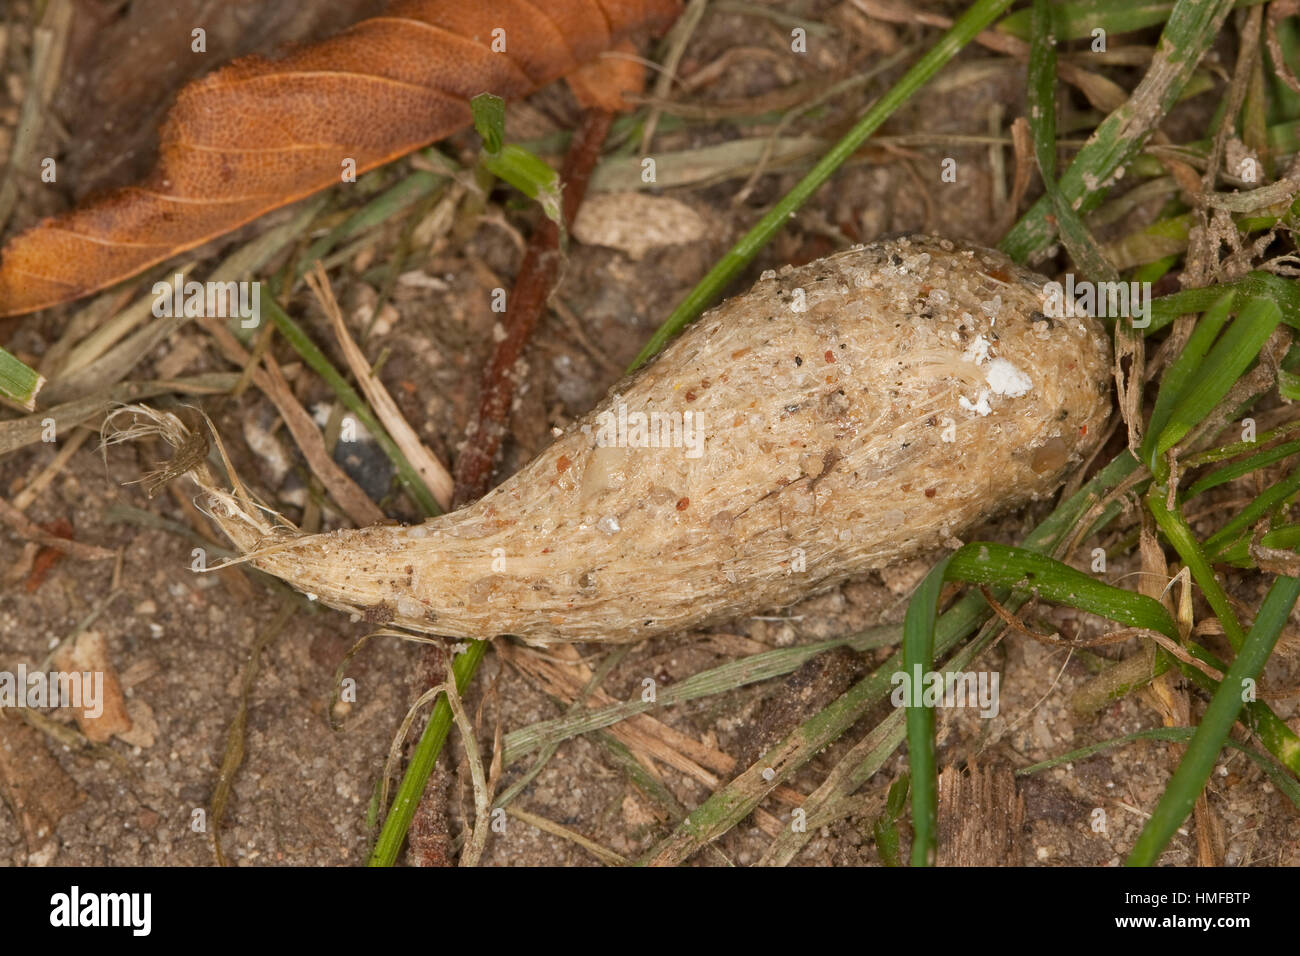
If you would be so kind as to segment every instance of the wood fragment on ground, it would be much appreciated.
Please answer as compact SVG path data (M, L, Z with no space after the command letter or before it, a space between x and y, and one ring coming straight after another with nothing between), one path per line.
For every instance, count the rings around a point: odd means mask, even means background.
M938 864L942 866L1015 866L1021 863L1021 841L1025 818L1024 798L1017 791L1013 772L1008 764L997 762L984 765L970 764L967 770L954 766L946 767L940 775L938 812L939 844Z

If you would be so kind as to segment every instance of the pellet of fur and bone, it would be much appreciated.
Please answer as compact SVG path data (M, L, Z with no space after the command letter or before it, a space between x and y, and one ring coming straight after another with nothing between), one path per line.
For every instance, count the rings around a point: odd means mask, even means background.
M522 469L473 505L421 523L302 535L239 489L231 494L201 462L191 469L206 492L208 511L249 561L329 606L412 630L468 639L513 634L533 644L576 641L626 642L779 608L858 575L948 545L993 516L1051 494L1097 445L1111 411L1109 342L1101 323L1087 316L1051 317L1047 280L991 250L932 237L912 236L860 246L802 266L766 272L752 288L704 314L649 365L616 385L601 403ZM123 437L153 429L180 447L193 438L191 427L170 413L133 407L135 423Z

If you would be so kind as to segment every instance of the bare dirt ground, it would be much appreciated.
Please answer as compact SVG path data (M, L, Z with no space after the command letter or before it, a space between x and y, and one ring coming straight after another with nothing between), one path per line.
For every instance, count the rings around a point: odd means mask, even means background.
M66 519L78 539L121 552L118 562L59 561L32 587L30 547L8 530L0 531L0 667L35 666L91 614L123 684L135 726L130 737L89 749L0 713L7 737L40 772L40 789L21 781L0 814L0 861L23 863L211 865L212 833L194 831L195 811L210 807L246 660L282 604L260 579L192 572L192 539L120 518L124 504L190 528L182 504L166 491L149 500L135 480L163 454L156 446L116 448L105 457L87 440L25 512L38 525ZM371 642L348 666L359 696L338 733L326 721L335 667L368 626L332 612L302 608L265 650L248 702L247 737L220 835L225 854L236 865L364 863L377 831L366 815L394 733L410 703L426 688L423 648L390 639ZM9 235L95 188L125 182L148 166L153 126L178 84L229 56L322 35L376 4L309 4L271 16L260 3L82 1L38 155L62 156L57 188L23 177ZM945 137L1001 135L1023 110L1024 65L970 49L889 123L882 135L929 134L930 143L875 145L857 155L760 256L740 286L764 269L811 259L882 234L925 230L993 245L1001 235L1010 150L999 182L987 145L944 145ZM705 217L708 238L654 249L637 262L621 251L574 242L556 299L581 321L583 337L551 310L529 348L500 479L548 443L551 431L593 406L668 312L713 262L798 177L796 171L765 175L739 204L744 174L710 185L664 190ZM400 282L366 348L389 353L382 377L429 448L446 462L455 459L474 410L479 372L492 344L491 277L513 277L535 211L500 202L463 242L439 244L410 270L425 280ZM727 8L707 14L686 51L680 73L687 78L726 57L726 68L683 99L723 105L862 71L904 46L923 51L937 33L870 21L845 2L781 5L816 24L806 55L792 55L787 24ZM1012 633L980 665L1001 673L1000 713L987 720L965 711L943 712L939 727L941 765L966 760L1021 767L1089 743L1160 725L1157 712L1136 694L1085 720L1070 712L1069 697L1091 673L1078 658ZM1177 747L1138 743L1016 781L1026 816L1005 861L1029 865L1114 865L1122 860L1177 762ZM645 676L665 686L744 653L822 640L902 617L908 591L925 566L919 562L707 635L683 634L634 645L601 685L616 700L639 696ZM515 803L625 857L636 857L669 831L670 824L616 763L600 737L567 740ZM842 653L810 671L654 712L664 723L744 767L769 744L830 700L886 653ZM1295 809L1246 758L1232 751L1212 778L1209 801L1228 865L1300 865L1300 826ZM305 465L266 399L251 388L240 396L202 399L244 476L266 499L301 503ZM497 727L508 731L563 714L566 707L491 652L465 699L487 755ZM795 860L800 865L877 865L871 826L906 761L902 748L861 790L853 814L816 834ZM590 865L595 858L575 843L513 818L487 841L486 865ZM30 2L9 4L0 95L0 154L7 154L17 123L31 50ZM186 327L151 352L132 378L229 370L202 331ZM572 126L578 110L568 89L556 84L510 112L513 134L529 139ZM659 133L656 152L699 148L772 129L770 116L729 116ZM453 850L474 807L462 745L455 733L431 786L444 789ZM73 307L0 324L7 348L34 362L60 338ZM794 131L832 137L902 71L897 67L795 124ZM50 463L60 446L38 443L0 458L0 494L11 499ZM752 864L772 839L752 817L695 862ZM377 291L356 261L332 277L355 333ZM789 782L807 795L884 710L872 713ZM688 809L709 796L706 783L659 763L661 782ZM303 405L330 401L328 390L282 350ZM205 262L294 214L292 207L198 252ZM319 343L333 343L315 301L304 291L292 308ZM1197 859L1191 823L1163 860L1185 866ZM1041 511L988 528L986 537L1013 542ZM353 469L384 494L392 479L381 461ZM189 54L190 24L208 23L207 59ZM1250 579L1234 582L1238 598L1255 607L1263 592ZM1059 611L1044 616L1062 630L1098 628ZM383 503L392 518L414 520L410 503L393 495ZM531 766L532 755L505 769L499 787L507 787ZM1195 125L1212 106L1191 103L1174 122ZM376 248L391 251L406 223L393 222ZM1265 675L1282 687L1295 683L1281 661ZM469 157L477 140L467 133L448 146ZM957 161L956 183L939 179L944 158ZM763 810L786 822L790 808L768 800ZM607 648L576 649L594 668ZM277 470L265 448L274 446L290 467ZM1297 727L1293 697L1279 711ZM1113 563L1107 576L1118 581L1128 568ZM270 443L250 452L250 435Z

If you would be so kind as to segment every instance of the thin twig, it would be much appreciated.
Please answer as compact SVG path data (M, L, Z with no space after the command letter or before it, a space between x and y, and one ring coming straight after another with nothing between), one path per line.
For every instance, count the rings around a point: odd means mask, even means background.
M374 374L363 352L350 335L324 269L318 261L314 271L306 274L304 278L325 311L340 347L357 381L378 418L428 487L443 510L449 506L452 496L452 478L446 468L428 449L404 417L381 380Z
M453 717L461 733L473 784L475 807L475 824L460 858L460 867L472 867L477 865L486 844L491 806L491 796L488 789L482 761L473 727L465 711L454 680L448 680L442 687L452 711Z
M515 367L542 314L557 279L563 257L559 247L560 234L557 225L548 218L541 221L533 233L519 271L504 320L504 334L484 367L477 420L469 431L471 438L455 465L455 489L452 502L455 508L479 498L487 491L506 430L506 423L516 390ZM586 190L587 183L612 122L613 114L602 110L588 110L575 133L563 167L563 215L567 229L571 227Z
M0 497L0 519L16 531L21 537L47 547L55 548L72 558L95 561L112 559L118 556L116 551L63 538L42 529L6 500Z

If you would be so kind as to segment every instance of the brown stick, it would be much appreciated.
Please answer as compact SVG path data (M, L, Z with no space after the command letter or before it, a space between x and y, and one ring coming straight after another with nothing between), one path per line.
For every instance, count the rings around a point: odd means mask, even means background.
M505 315L505 334L483 369L477 425L469 431L471 439L455 464L454 509L481 497L487 491L506 430L507 419L517 386L511 374L544 310L556 280L562 260L557 225L549 219L544 219L534 231L524 256ZM588 110L573 138L563 169L563 213L566 229L572 225L614 115L602 110Z
M10 526L17 534L26 539L50 548L54 548L75 559L84 560L105 560L117 557L117 551L64 538L49 532L32 522L22 512L0 497L0 521Z

